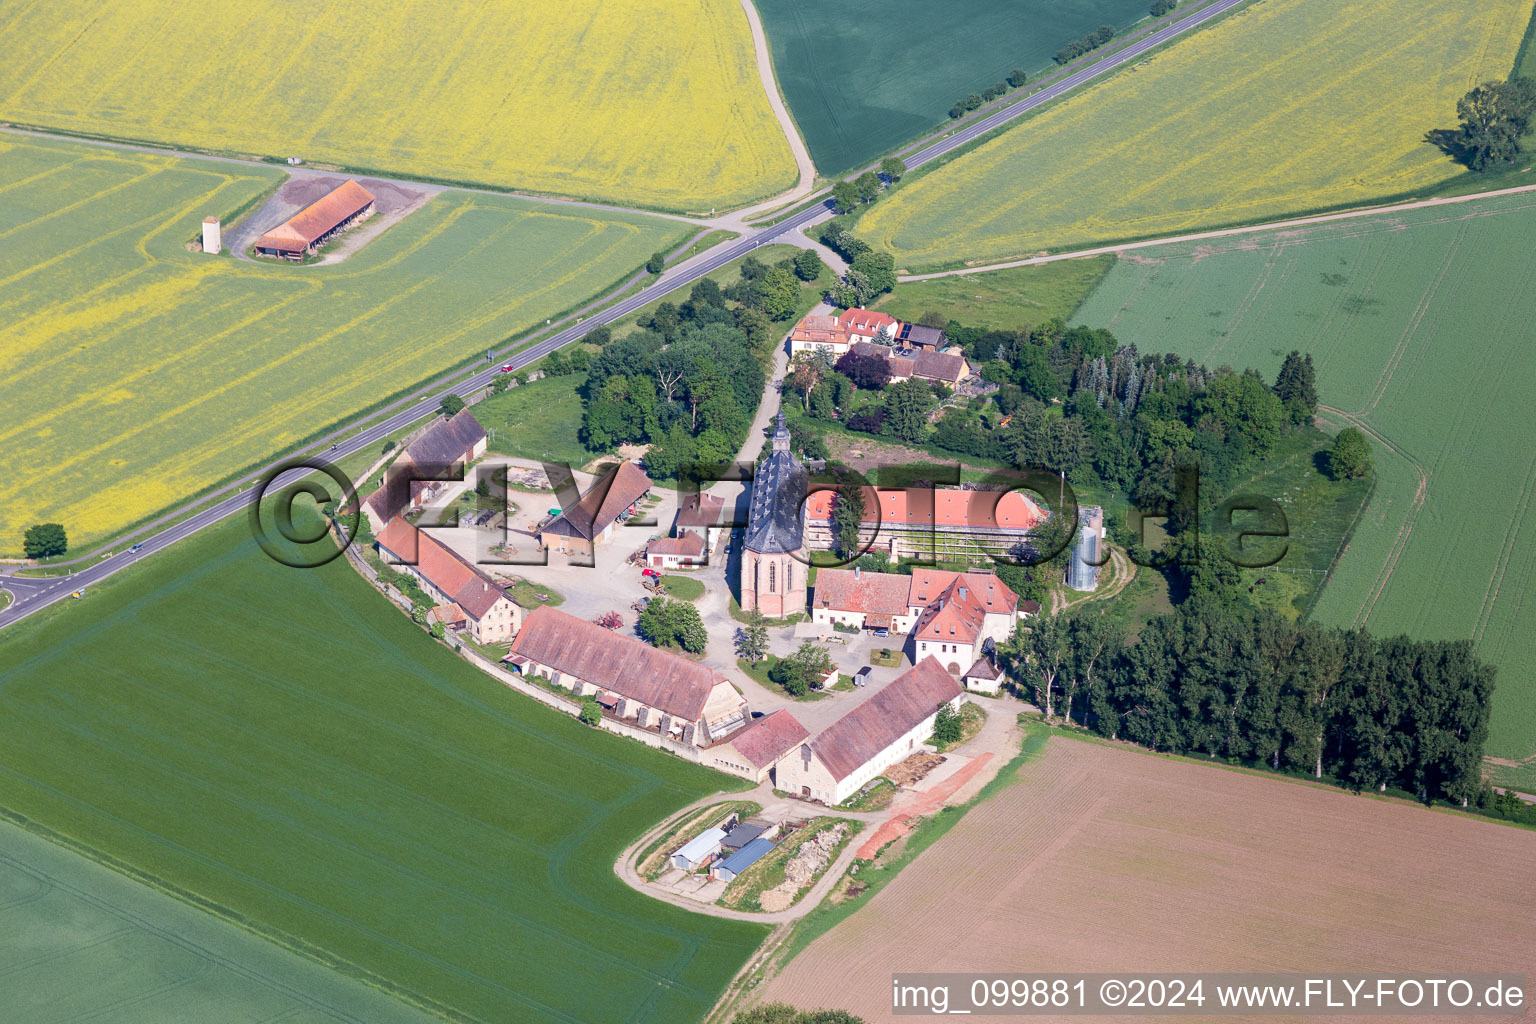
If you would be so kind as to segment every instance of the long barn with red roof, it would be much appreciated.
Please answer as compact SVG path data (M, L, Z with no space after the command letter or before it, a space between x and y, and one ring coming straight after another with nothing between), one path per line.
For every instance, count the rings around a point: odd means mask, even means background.
M259 254L300 261L340 231L374 211L375 196L356 181L351 178L283 223L260 236L254 246Z

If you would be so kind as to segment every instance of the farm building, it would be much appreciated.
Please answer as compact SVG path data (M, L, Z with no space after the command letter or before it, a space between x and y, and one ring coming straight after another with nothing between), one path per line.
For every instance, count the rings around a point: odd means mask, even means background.
M893 764L911 755L930 737L939 706L947 704L958 709L963 692L957 681L931 655L869 697L778 764L776 788L831 805L841 803Z
M527 615L505 661L522 676L540 676L580 697L593 696L612 717L649 729L689 747L703 747L739 728L751 719L747 703L728 680L715 670L547 606L540 606Z
M363 510L376 533L390 520L407 509L416 510L437 497L450 482L462 479L465 468L486 453L487 433L467 408L447 419L435 421L432 426L408 445L386 473L384 483L363 502Z
M706 552L705 541L701 535L690 530L685 530L675 537L658 538L648 542L645 551L646 562L651 568L660 569L690 568L704 565Z
M913 378L930 382L937 382L953 388L961 381L971 376L971 367L960 352L943 352L921 349L891 348L884 345L866 342L855 342L848 349L856 355L883 359L892 382L898 382Z
M709 863L719 853L722 841L726 836L725 829L718 827L713 827L691 840L673 853L670 859L673 866L685 871L695 871Z
M448 626L461 614L471 637L478 643L506 642L519 630L523 611L498 584L476 566L423 531L396 516L376 538L378 550L385 561L414 576L425 591L446 613L438 618Z
M739 850L750 842L760 837L771 840L777 833L779 827L764 820L754 818L740 822L729 830L721 845L724 850L731 851Z
M855 569L819 569L811 601L812 620L820 624L889 630L896 635L911 634L913 662L933 654L952 674L959 675L963 667L974 663L986 641L1001 642L1011 634L1020 616L1019 597L993 574L915 568L910 576L892 573L868 573Z
M877 489L878 502L868 502L863 518L866 532L874 531L870 549L887 552L893 561L904 557L936 558L947 561L989 561L988 554L1005 555L1025 540L1030 530L1046 518L1046 513L1024 493L959 487ZM835 492L827 488L811 493L805 503L805 543L810 549L825 550L833 547L832 512Z
M740 849L714 864L710 871L711 877L727 882L731 881L774 848L775 844L765 838L759 837L753 839Z
M775 765L810 734L788 709L778 709L755 720L706 749L704 763L758 782L773 779Z
M949 342L944 330L916 324L902 323L897 333L895 343L901 347L940 352L949 346Z
M771 453L758 469L752 483L749 517L740 569L740 604L744 611L760 610L768 618L781 618L803 611L806 599L806 570L800 510L807 492L807 473L790 449L790 438L782 406L778 413Z
M652 481L636 463L623 461L597 481L579 500L575 506L558 514L539 529L536 540L549 551L570 554L587 553L593 545L610 540L616 527L633 515L640 501L650 493Z
M301 261L305 255L313 254L319 246L350 225L372 213L376 197L354 180L350 179L282 224L261 235L254 244L259 254Z

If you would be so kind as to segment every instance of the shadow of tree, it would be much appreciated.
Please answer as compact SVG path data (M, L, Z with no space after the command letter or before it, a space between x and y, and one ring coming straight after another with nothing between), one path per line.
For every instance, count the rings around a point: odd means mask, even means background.
M1470 155L1462 133L1459 129L1433 129L1425 133L1424 140L1438 148L1452 159L1464 166L1471 167Z

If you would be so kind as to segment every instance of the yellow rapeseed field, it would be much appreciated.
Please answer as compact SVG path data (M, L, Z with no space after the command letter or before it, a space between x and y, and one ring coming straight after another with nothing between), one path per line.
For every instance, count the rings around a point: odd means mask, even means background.
M1006 260L1038 252L1169 233L1355 203L1412 191L1456 175L1461 169L1424 139L1427 130L1455 126L1455 103L1473 84L1509 74L1531 12L1531 0L1264 0L1032 118L952 163L906 185L865 214L857 231L908 269Z
M387 4L337 0L86 0L64 3L37 1L0 5L0 39L15 41L0 62L0 119L79 132L278 157L298 155L309 161L682 210L721 208L773 193L794 183L795 163L760 82L747 20L737 0L392 0Z
M0 553L18 553L26 525L61 521L75 551L179 502L333 423L425 379L579 303L638 269L650 253L680 242L693 228L672 220L494 195L444 191L339 264L302 267L187 251L204 215L226 216L274 188L284 173L273 168L106 149L73 141L22 142L0 134L0 249Z

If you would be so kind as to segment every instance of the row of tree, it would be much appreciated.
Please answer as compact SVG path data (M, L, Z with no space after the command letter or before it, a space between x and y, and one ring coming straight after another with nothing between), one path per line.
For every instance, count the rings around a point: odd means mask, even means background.
M893 185L903 177L907 169L905 163L900 158L892 156L881 161L878 171L868 170L852 179L841 180L834 184L831 195L834 211L839 214L846 214L864 204L874 202L883 190Z
M1268 611L1243 613L1198 602L1150 621L1130 644L1115 620L1084 614L1038 618L999 648L999 655L1048 717L1063 716L1108 737L1127 740L1161 751L1203 755L1336 779L1359 789L1395 787L1424 799L1477 800L1495 669L1477 658L1469 641L1414 641L1404 636L1378 639L1365 632L1294 623Z
M1115 37L1115 28L1106 24L1080 39L1071 41L1058 50L1054 57L1055 63L1064 65L1080 56L1106 44Z
M880 295L893 290L897 281L894 257L890 254L876 250L835 222L829 222L821 234L821 241L844 259L849 268L842 281L827 291L826 298L831 304L845 308L863 307Z
M958 119L988 103L1004 95L1011 89L1018 89L1028 82L1027 72L1022 68L1013 70L1003 81L998 82L979 93L971 93L949 109L948 116L952 119Z

